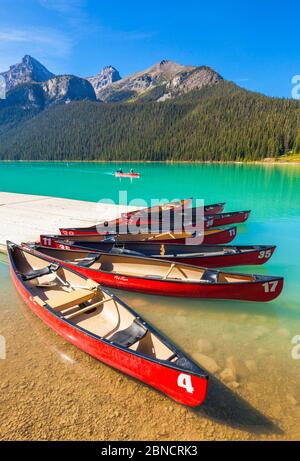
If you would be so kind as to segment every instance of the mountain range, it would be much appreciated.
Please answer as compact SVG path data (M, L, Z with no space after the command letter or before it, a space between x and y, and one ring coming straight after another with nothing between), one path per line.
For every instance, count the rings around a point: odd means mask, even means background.
M9 70L0 74L5 79L7 92L6 99L0 100L0 159L59 159L190 160L240 160L279 156L294 148L300 125L300 101L271 98L245 90L223 78L218 72L207 66L185 66L172 61L164 60L147 69L122 78L118 70L110 65L101 70L97 75L84 78L72 75L55 75L33 57L26 55L20 63L11 66Z
M22 101L23 105L34 104L39 105L43 102L49 104L64 102L69 102L73 100L98 100L104 102L121 102L142 100L147 93L147 100L162 101L176 97L190 91L217 84L222 78L218 73L206 66L184 66L171 61L164 60L145 70L122 79L118 70L110 65L101 70L97 75L85 78L68 75L55 75L35 59L26 54L20 63L11 66L9 70L0 74L5 79L7 88L9 102Z

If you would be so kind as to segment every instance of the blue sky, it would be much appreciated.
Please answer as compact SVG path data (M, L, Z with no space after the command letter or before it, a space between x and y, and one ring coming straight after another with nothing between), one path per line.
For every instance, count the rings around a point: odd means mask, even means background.
M290 97L292 88L291 78L300 74L300 42L299 33L300 1L265 0L248 2L233 0L215 0L211 2L198 0L152 0L148 2L137 0L0 0L0 71L6 70L10 64L17 62L26 54L30 54L40 60L54 73L71 73L82 76L94 75L104 66L110 64L115 66L123 76L148 67L163 59L175 60L183 64L210 65L227 79L232 80L244 87L270 95Z

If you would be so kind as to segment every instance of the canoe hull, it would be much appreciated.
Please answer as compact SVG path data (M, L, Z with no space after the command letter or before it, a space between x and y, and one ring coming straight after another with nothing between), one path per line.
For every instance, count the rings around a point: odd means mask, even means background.
M216 204L212 205L209 205L204 207L204 215L211 215L218 214L223 212L225 206L225 202L223 203Z
M248 219L250 215L251 211L247 211L243 212L236 212L230 213L214 214L205 216L204 229L209 229L213 228L226 226L231 225L245 223ZM197 224L196 219L192 219L191 224L188 223L184 225L185 230L189 230L191 228L197 229L197 227L201 227L203 224L201 221Z
M186 217L186 221L189 217L191 222L185 222L182 217L182 221L184 225L184 229L187 230L190 228L194 228L194 229L202 227L206 230L212 228L225 226L230 225L243 223L247 221L250 215L251 211L247 211L226 213L222 213L217 210L210 213L204 213L204 223L202 219L202 210L199 210L199 222L196 221L197 215L197 209L195 208L191 210L191 218L189 216L187 211ZM136 224L142 227L153 225L159 226L162 221L161 219L152 218L140 218L136 220ZM129 217L109 222L108 224L113 226L120 225L127 225ZM172 230L174 226L174 217L170 219L170 229ZM180 212L178 214L180 217Z
M229 227L231 228L215 230L217 232L207 232L204 236L202 244L215 245L224 244L232 242L235 238L237 234L237 227ZM78 237L82 237L81 241L85 241L84 237L95 236L92 234L84 234L80 236L71 234L56 236L40 235L40 241L41 245L50 247L55 248L61 248L62 242L66 241L65 245L69 248L72 248L72 244L69 244L68 240L72 240L72 237L77 237L75 241L75 242L79 241ZM183 238L172 239L168 238L169 239L155 240L146 240L147 243L178 243L185 244L187 239ZM103 236L99 235L99 241L103 241L102 237ZM196 238L195 240L195 245L197 245ZM89 241L87 237L87 241Z
M265 302L271 301L279 296L283 288L283 279L279 277L270 279L264 278L249 282L245 281L238 283L200 283L200 275L197 282L192 281L186 282L172 280L156 279L112 272L101 271L71 263L65 260L61 260L57 257L46 255L50 261L54 261L76 271L84 276L97 282L102 285L112 288L155 295L174 297L211 299L225 299L246 301ZM36 250L31 250L34 254ZM37 249L37 255L39 254Z
M115 177L124 178L140 178L140 174L138 173L117 173L116 171L115 176Z
M211 218L213 221L213 223L211 227L218 227L230 225L243 223L247 221L250 215L250 211L245 211L247 212L232 213L216 215L212 215ZM207 218L210 219L210 217Z
M219 244L227 244L232 242L235 238L237 234L237 228L235 227L230 227L232 228L220 229L219 230L219 231L215 233L207 233L204 237L203 244L212 244L210 245Z
M22 298L34 313L46 324L69 342L95 358L108 365L145 383L164 393L179 403L193 407L199 406L204 400L206 395L208 383L208 379L193 374L189 374L157 362L146 359L128 352L122 348L111 346L108 342L102 341L91 335L73 326L70 322L66 322L50 311L42 307L33 300L28 292L20 281L10 264L11 274L12 278L17 290ZM187 376L192 386L192 392L188 392L187 389L180 384Z
M68 267L75 270L89 278L107 287L130 291L139 292L152 295L156 295L173 297L209 299L222 299L261 302L268 302L273 300L279 296L283 288L283 279L278 279L274 292L271 287L266 287L266 281L259 281L250 283L222 284L212 284L186 283L158 280L152 280L143 278L106 273L82 267L63 263Z
M156 228L158 232L162 232L162 220L145 216L146 217L136 217L133 215L128 217L124 217L101 224L85 228L72 228L74 229L61 228L60 231L61 235L105 235L122 232L130 232L130 225L139 228L141 232L147 233L152 231ZM245 212L238 212L206 215L204 219L203 219L201 214L198 222L196 219L196 215L189 221L184 221L182 217L182 222L174 222L174 218L170 217L169 228L170 231L174 231L176 223L176 232L202 229L206 230L218 227L223 227L229 225L238 224L246 222L250 215L250 211Z
M214 256L187 258L180 257L172 258L168 258L172 261L180 262L181 263L194 265L200 267L214 268L231 267L251 265L262 265L266 263L272 256L275 250L274 246L270 251L267 257L261 257L261 251L256 251L243 254L239 254Z
M142 256L146 257L172 261L179 263L189 264L200 267L214 268L250 265L262 265L269 261L275 252L276 246L255 246L257 247L233 246L204 245L194 246L180 245L171 243L165 244L148 244L147 242L143 244L125 244L122 248L126 251L131 251L139 253ZM114 248L114 244L110 244L98 242L89 243L85 242L80 242L71 245L58 242L53 242L52 248L71 250L80 250L92 252L112 252L119 249ZM41 246L46 248L50 246L43 243L43 239L41 239ZM214 254L215 251L224 250L224 254Z
M74 240L74 245L82 241L89 242L88 237L85 241L85 235L82 236L82 240L78 239L79 236L66 235L64 236L56 236L40 235L40 245L55 248L76 249L76 246L72 246L72 243L68 241L73 239L71 238L76 236L76 240ZM235 227L224 229L220 229L217 231L212 233L208 232L204 235L204 240L200 243L209 245L222 244L227 244L233 241L237 234L237 228ZM130 243L147 243L151 244L160 243L170 244L168 243L177 244L186 244L186 238L180 239L172 239L158 240L139 242L140 241L135 242L131 241ZM100 234L99 238L99 242L103 241ZM195 245L197 245L196 238L195 240Z

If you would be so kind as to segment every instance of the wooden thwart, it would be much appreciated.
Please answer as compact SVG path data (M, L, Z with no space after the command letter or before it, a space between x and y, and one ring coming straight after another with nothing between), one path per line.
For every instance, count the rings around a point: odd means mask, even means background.
M89 310L94 309L103 304L106 302L113 300L113 297L109 297L107 298L102 300L94 304L88 306L68 315L67 315L63 317L67 320L69 320L75 317L76 316L89 311Z
M52 308L56 310L63 310L68 308L85 302L89 300L95 296L96 292L93 290L80 289L70 292L62 292L54 298L47 301L47 304Z
M185 277L183 278L187 278L187 276L182 269L182 268L175 263L172 263L168 271L164 277L163 276L163 280L166 280L174 269L177 268L181 274Z

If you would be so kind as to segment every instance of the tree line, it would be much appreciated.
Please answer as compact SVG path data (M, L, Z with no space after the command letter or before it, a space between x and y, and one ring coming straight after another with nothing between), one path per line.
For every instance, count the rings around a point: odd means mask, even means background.
M33 109L24 114L18 106L0 111L0 159L17 160L118 160L164 161L168 160L203 161L231 161L258 160L268 157L278 157L293 150L300 152L300 102L288 99L271 98L242 89L231 83L224 81L215 86L198 91L164 102L155 102L151 101L107 104L89 101L83 101L53 106L37 114Z

